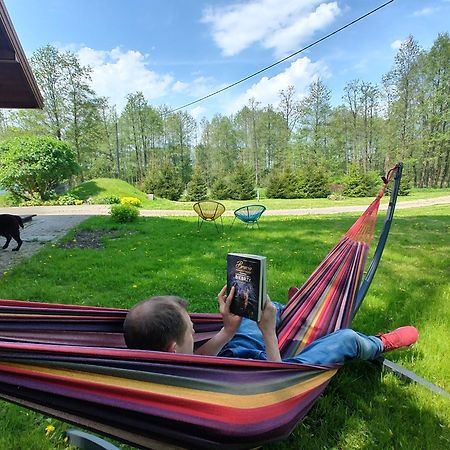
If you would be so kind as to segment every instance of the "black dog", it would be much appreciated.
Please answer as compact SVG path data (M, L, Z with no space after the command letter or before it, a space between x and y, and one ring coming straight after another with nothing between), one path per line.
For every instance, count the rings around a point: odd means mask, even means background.
M24 228L23 222L21 217L19 216L7 214L0 214L0 236L4 236L6 238L6 242L2 248L5 249L8 247L10 242L12 238L18 243L17 247L13 248L12 251L18 251L20 248L23 242L20 237L20 228L18 227Z

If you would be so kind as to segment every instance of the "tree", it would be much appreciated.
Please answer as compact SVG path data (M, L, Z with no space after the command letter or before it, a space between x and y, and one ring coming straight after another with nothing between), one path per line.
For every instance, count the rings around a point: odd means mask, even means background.
M215 115L210 122L204 122L201 140L201 146L196 153L197 161L203 168L208 177L208 184L217 177L221 176L225 173L232 173L239 157L238 134L233 122L230 118L220 115Z
M419 66L418 62L422 54L422 50L412 36L409 36L407 40L402 43L395 57L394 68L383 78L383 82L388 95L389 102L388 107L388 116L394 131L394 142L393 142L395 154L393 157L410 163L412 170L415 185L417 184L418 176L417 163L419 158L418 151L418 104L420 83L419 74Z
M60 140L67 140L75 150L78 162L81 168L80 174L83 180L83 173L92 164L91 159L101 137L100 117L94 91L90 88L91 74L92 70L88 67L81 65L77 56L71 52L62 52L50 45L37 49L31 59L32 67L44 96L44 122L46 134L50 134ZM22 120L27 119L30 124L39 120L42 124L42 118L39 113L24 113Z
M374 173L365 173L355 164L350 166L349 172L346 176L344 180L344 189L343 194L349 197L365 197L374 195L376 191L377 187L377 180Z
M421 156L418 160L418 166L421 172L417 182L420 187L441 187L448 186L450 181L449 167L450 161L450 129L449 125L450 97L450 36L446 33L439 35L429 52L420 57L419 67L422 75L420 103L419 102L421 141Z
M50 45L38 49L32 56L30 61L36 78L44 97L44 109L46 116L46 124L48 128L48 132L60 140L62 139L67 122L67 110L66 106L67 84L67 75L65 71L66 65L62 56L58 49Z
M282 115L289 133L289 138L295 128L301 114L300 109L300 103L295 97L295 87L290 84L286 90L280 90L279 94L280 98L280 102L278 106L278 109Z
M208 195L207 186L205 178L201 169L198 166L193 169L193 176L187 186L187 199L190 201L198 201L205 200Z
M345 85L344 90L344 99L349 113L346 121L348 125L346 132L347 138L348 158L351 163L356 164L365 172L372 170L375 164L375 155L378 149L377 147L376 128L378 117L378 111L379 91L377 86L358 80L353 80Z
M156 181L154 185L154 191L155 195L175 201L179 200L180 197L183 192L183 185L181 177L177 169L173 163L167 162L160 167L157 173L156 177Z
M20 137L5 142L0 145L1 158L0 163L0 185L11 192L15 196L27 200L37 197L42 200L48 199L53 193L57 185L75 175L79 169L73 150L68 144L51 137Z
M182 178L183 183L187 184L191 176L191 165L190 150L195 138L197 127L195 120L189 113L180 111L179 112L168 114L164 120L164 125L166 144L166 148L168 151L172 162L178 169Z
M239 163L231 177L230 184L233 199L242 200L249 200L255 198L256 194L255 187L255 180L253 170L249 167Z
M81 179L84 180L84 171L90 166L92 154L96 148L101 136L102 131L99 110L99 103L95 98L95 93L90 87L91 75L92 69L81 65L77 57L72 52L67 52L62 55L67 82L66 86L67 90L66 102L67 108L67 129L65 135L65 139L72 144L77 156L77 160L81 168Z
M300 106L302 115L299 133L299 137L303 142L309 154L312 154L315 159L323 160L327 158L329 141L328 136L328 128L331 116L331 107L330 103L331 93L329 89L320 78L310 83L308 95L302 101Z
M289 167L284 170L275 170L270 173L266 192L267 198L282 198L286 199L291 198L303 198L304 194L301 188L302 179L300 177L298 173L293 172Z

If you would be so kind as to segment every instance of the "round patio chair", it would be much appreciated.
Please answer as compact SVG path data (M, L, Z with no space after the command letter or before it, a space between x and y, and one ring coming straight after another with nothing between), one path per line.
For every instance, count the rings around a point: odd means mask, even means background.
M223 233L223 224L222 215L225 211L225 206L221 203L216 201L210 200L206 200L204 201L200 201L194 204L193 207L198 216L198 221L197 223L199 231L204 221L209 222L214 222L215 225L218 232L220 232L216 222L216 220L220 218L222 230Z
M236 218L237 218L246 224L246 226L256 224L259 229L258 221L266 209L266 207L262 205L248 205L239 208L234 211L234 217L232 225L233 225Z

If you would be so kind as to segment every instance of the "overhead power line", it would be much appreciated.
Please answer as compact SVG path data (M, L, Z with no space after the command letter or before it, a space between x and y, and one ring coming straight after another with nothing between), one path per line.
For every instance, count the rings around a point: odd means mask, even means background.
M319 39L308 45L276 62L253 73L243 78L224 87L198 99L171 110L167 113L171 113L190 106L220 93L233 87L258 75L280 64L304 51L325 40L351 26L385 7L395 0L390 0L352 21Z

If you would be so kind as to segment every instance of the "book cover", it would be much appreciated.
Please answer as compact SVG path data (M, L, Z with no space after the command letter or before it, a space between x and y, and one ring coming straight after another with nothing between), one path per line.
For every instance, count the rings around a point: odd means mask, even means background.
M229 253L227 256L227 291L230 292L232 286L235 286L235 295L230 306L230 311L234 314L259 322L266 297L266 257L258 255L243 254L235 253Z

